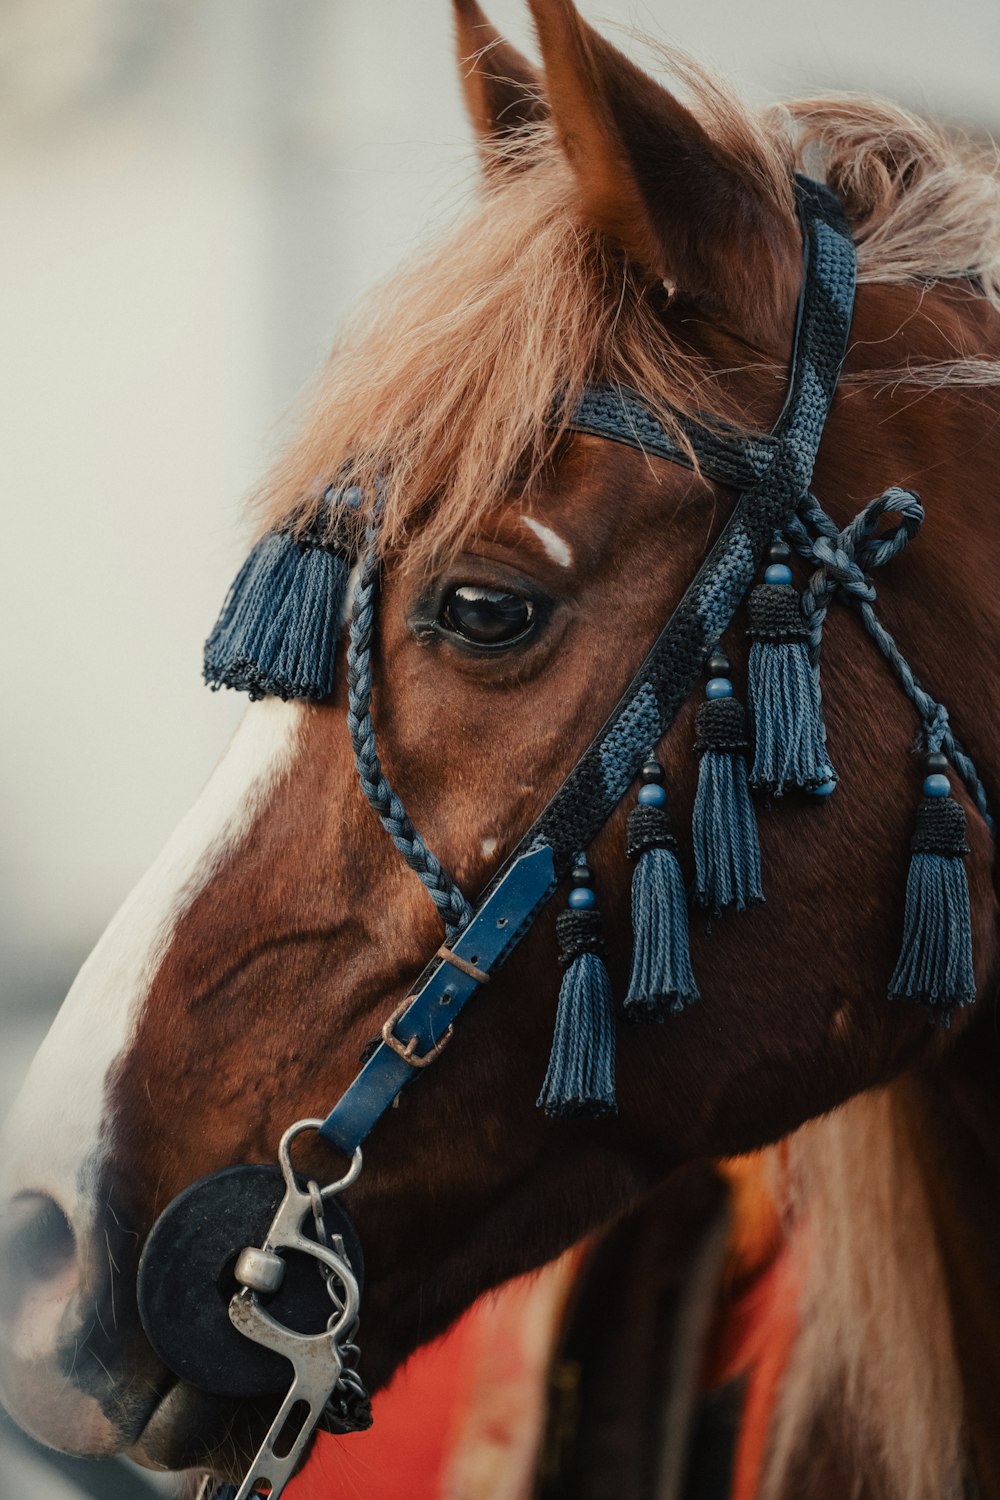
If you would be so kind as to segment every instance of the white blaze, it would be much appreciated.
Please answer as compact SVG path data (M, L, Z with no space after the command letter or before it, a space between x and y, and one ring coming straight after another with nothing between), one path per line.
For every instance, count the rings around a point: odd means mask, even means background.
M557 532L531 516L522 516L523 523L538 537L548 557L560 566L566 568L572 564L573 554L571 547Z
M177 920L250 827L265 798L293 761L301 718L300 705L265 699L249 708L228 749L193 808L182 821L155 862L123 904L83 966L34 1061L4 1129L0 1155L0 1204L17 1192L45 1193L55 1199L79 1231L89 1216L87 1172L99 1155L107 1076L135 1032L147 994L169 944Z

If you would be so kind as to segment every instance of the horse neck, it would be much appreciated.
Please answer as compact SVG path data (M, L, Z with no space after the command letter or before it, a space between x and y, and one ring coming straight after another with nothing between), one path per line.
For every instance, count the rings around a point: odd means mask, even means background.
M1000 1433L995 1418L995 1393L1000 1382L1000 1295L994 1270L1000 1255L1000 1109L997 1098L1000 1042L985 1011L943 1058L804 1126L773 1157L792 1220L792 1272L800 1309L800 1328L773 1423L765 1498L828 1494L816 1475L836 1476L830 1496L845 1489L884 1500L959 1500L971 1469L981 1500L1000 1498Z
M923 1173L927 1205L946 1286L955 1354L962 1390L967 1438L981 1497L1000 1497L1000 1426L996 1419L996 1393L1000 1386L1000 1287L995 1269L1000 1262L1000 1096L996 1085L1000 1074L1000 1042L992 1013L984 1013L943 1060L908 1079L906 1106Z

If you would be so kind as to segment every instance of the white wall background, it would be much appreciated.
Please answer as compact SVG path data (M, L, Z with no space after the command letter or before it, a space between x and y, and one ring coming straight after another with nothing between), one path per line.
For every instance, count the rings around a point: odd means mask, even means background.
M425 229L443 222L471 175L473 159L453 64L448 0L0 0L0 350L0 1026L0 1103L76 965L202 784L235 723L241 704L202 689L199 650L242 550L240 500L280 440L295 394L321 360L339 316L360 290L393 265ZM990 0L690 0L584 0L585 14L654 31L715 62L758 98L832 87L877 90L981 128L1000 127L1000 5ZM522 47L532 47L522 0L493 0L492 17Z

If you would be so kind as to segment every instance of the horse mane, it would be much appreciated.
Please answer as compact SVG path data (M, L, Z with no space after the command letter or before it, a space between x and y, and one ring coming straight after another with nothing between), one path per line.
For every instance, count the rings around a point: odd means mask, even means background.
M865 1493L886 1500L961 1500L967 1475L963 1443L963 1398L944 1270L928 1208L922 1171L898 1083L854 1098L833 1112L809 1122L769 1152L766 1170L788 1225L801 1325L773 1418L762 1500L794 1493L789 1480L801 1467L820 1412L838 1444L855 1443L854 1472L865 1474Z
M569 403L587 382L618 381L639 390L669 428L676 431L670 408L697 409L739 423L700 358L663 329L664 288L640 274L581 219L572 176L548 126L542 123L504 140L484 188L462 221L366 296L341 332L297 438L269 475L257 499L264 527L295 517L305 526L316 516L323 488L337 475L371 493L380 480L384 546L406 545L411 560L426 563L459 546L518 481L526 498L562 435L553 417L553 393ZM791 213L791 175L798 168L828 182L839 193L854 228L861 282L968 280L1000 311L1000 169L996 151L882 101L834 95L753 109L700 66L676 51L660 49L663 62L718 141L738 159L753 164L762 191ZM1000 363L974 359L958 348L952 362L877 374L881 383L1000 383ZM783 372L761 364L761 374L780 382Z

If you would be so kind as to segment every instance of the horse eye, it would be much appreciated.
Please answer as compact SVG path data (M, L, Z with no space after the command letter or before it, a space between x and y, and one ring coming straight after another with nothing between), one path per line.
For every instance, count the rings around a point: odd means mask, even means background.
M438 621L444 630L471 644L484 647L496 647L512 643L527 634L535 622L535 607L531 601L517 594L476 585L461 585L451 589L445 599Z

